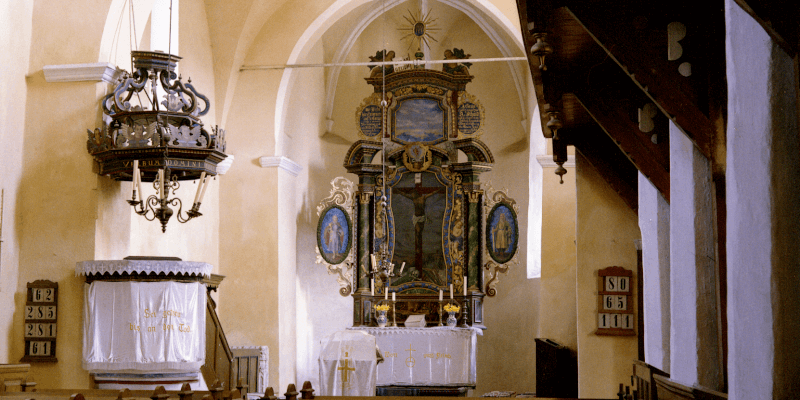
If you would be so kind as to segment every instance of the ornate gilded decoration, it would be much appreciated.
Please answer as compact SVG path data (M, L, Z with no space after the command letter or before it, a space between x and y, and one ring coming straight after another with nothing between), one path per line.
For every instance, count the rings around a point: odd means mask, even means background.
M431 10L429 10L427 14L423 15L421 10L418 10L416 14L412 14L411 10L408 10L409 17L403 16L409 24L409 26L398 28L398 31L409 32L400 39L403 40L409 40L408 49L411 49L416 42L416 48L420 49L423 43L429 47L428 39L437 42L438 42L431 33L439 31L435 24L436 18L431 17Z
M432 162L432 155L430 149L423 144L415 143L406 145L402 158L403 163L407 169L413 172L421 172L427 170Z
M356 261L352 242L357 237L355 225L351 223L355 208L355 196L354 183L343 177L336 177L331 182L332 188L329 196L321 201L317 208L317 214L320 218L318 226L317 239L318 241L316 263L326 265L328 272L337 275L337 281L341 287L339 291L342 296L348 296L352 291L353 274ZM360 198L369 197L369 193L360 193ZM337 253L345 249L342 255ZM344 214L345 221L340 220ZM343 240L347 239L346 247ZM341 225L346 223L346 227Z
M517 216L518 206L515 201L507 195L507 189L494 191L489 184L486 193L484 207L484 212L486 219L484 223L485 231L485 241L487 253L491 258L483 267L490 272L490 278L486 283L485 291L488 296L496 296L496 285L499 281L498 277L499 273L506 273L511 265L517 265L516 253L519 237Z
M443 64L443 71L452 74L456 74L469 75L469 67L471 67L472 63L466 62L456 62L454 63L447 63ZM462 49L454 48L451 50L445 50L444 54L445 60L465 60L470 58L472 54L466 54Z

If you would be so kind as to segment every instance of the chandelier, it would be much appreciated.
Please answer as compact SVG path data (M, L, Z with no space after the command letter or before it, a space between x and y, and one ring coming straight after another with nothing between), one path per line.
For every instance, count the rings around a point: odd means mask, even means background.
M99 166L98 174L120 181L132 181L133 187L129 203L135 212L150 221L158 219L165 233L167 224L177 208L177 218L182 224L202 215L199 211L209 178L217 175L217 164L225 160L225 131L215 126L208 132L199 118L208 112L210 103L207 97L197 92L189 79L185 84L175 71L179 56L157 51L133 51L131 55L133 63L132 74L124 70L112 93L108 94L101 102L104 118L103 126L88 132L87 149ZM190 209L184 212L181 199L175 196L181 181L200 180ZM151 183L156 193L145 198L142 181Z

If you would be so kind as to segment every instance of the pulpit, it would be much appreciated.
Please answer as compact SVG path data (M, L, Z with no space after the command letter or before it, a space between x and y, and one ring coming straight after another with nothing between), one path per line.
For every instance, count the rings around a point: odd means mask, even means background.
M87 276L84 292L83 368L92 374L100 389L119 389L123 387L135 389L151 389L158 385L164 385L171 390L180 390L180 382L191 382L194 388L202 389L205 385L199 370L205 361L206 337L206 288L202 280L211 274L211 265L198 262L185 262L175 258L131 258L123 260L87 261L77 263L76 274Z

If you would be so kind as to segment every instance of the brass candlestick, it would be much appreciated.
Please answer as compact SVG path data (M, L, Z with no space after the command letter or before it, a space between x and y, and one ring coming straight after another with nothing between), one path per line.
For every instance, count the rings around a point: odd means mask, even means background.
M443 326L443 321L442 317L443 311L442 301L439 301L439 322L438 326Z

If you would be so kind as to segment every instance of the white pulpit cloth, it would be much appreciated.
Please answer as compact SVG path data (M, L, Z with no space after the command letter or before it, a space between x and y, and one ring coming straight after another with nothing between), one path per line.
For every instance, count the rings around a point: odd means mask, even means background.
M377 386L474 386L476 382L476 353L477 335L482 334L482 330L475 328L459 328L439 327L417 328L387 328L356 327L348 329L367 332L375 336L385 362L377 366Z
M185 283L170 281L142 282L112 282L96 281L84 286L84 311L83 368L90 372L127 371L167 372L196 371L205 363L205 315L206 301L205 286L199 282Z
M322 339L319 361L321 386L319 394L323 396L376 396L376 372L377 362L375 337L364 332L354 331L338 331Z

